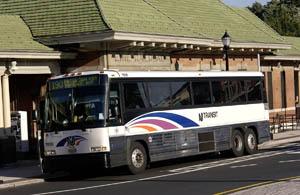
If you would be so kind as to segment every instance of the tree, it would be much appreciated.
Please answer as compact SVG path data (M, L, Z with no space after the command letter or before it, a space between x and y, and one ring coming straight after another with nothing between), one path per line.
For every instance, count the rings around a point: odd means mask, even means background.
M248 7L249 10L251 11L257 16L261 19L264 20L263 15L265 10L264 9L263 5L258 2L254 2L256 3L253 3L252 7Z
M265 22L279 33L282 35L293 36L300 36L300 22L299 11L298 11L300 7L300 0L273 0L269 2L264 6L257 2L252 5L252 7L249 7L250 11L251 11Z

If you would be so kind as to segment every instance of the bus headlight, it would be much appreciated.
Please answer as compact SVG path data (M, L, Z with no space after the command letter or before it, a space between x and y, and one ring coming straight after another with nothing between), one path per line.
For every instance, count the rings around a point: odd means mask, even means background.
M51 156L56 155L56 151L54 150L46 150L45 152L45 156Z
M91 152L103 152L107 151L107 147L105 146L101 146L99 147L91 147Z

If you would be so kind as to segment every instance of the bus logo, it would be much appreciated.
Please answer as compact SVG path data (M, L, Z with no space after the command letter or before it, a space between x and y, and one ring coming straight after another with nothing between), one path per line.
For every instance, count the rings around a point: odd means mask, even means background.
M207 112L199 113L199 119L201 122L206 118L216 118L218 113L217 111L213 112Z
M68 137L67 137L63 139L58 143L56 147L65 147L63 146L73 147L77 146L83 141L87 140L87 139L81 136L70 136Z

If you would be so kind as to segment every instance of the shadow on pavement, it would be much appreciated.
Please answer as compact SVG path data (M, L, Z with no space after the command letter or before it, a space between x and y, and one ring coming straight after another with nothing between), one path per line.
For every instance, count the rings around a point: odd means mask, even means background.
M77 169L69 172L60 172L50 175L45 175L45 181L50 182L73 181L80 181L84 180L89 181L93 180L93 182L96 177L98 179L96 180L107 181L103 178L119 176L120 177L126 177L135 178L141 176L139 175L131 175L126 166L114 168L109 169L92 167L90 168L80 168L80 170ZM199 163L205 163L217 160L232 158L231 152L223 152L221 153L212 153L193 156L189 157L185 157L169 160L151 163L150 168L143 173L140 175L148 174L157 173L158 170L169 169L170 167L175 168L185 166L189 166L195 164L195 162ZM113 179L113 181L118 181L120 180Z
M140 178L140 176L148 175L152 176L156 173L163 170L168 169L174 169L179 168L183 166L189 166L201 163L205 163L212 162L218 160L228 159L233 157L230 152L221 152L217 153L214 153L198 155L189 157L185 157L169 160L152 163L151 164L150 168L140 175L131 175L127 169L126 166L108 169L98 168L93 167L89 168L85 168L81 167L80 170L76 169L76 170L70 172L58 173L45 177L47 182L75 181L126 181L129 179L135 179ZM292 142L294 143L287 144L273 148L261 150L260 149L259 153L275 151L281 151L285 150L290 151L300 151L300 142ZM274 181L269 179L265 179L261 180L237 180L240 182L255 182ZM226 182L221 180L204 180L200 182L203 182ZM173 182L184 182L177 180ZM188 182L199 182L194 180ZM114 177L118 175L118 178ZM236 182L234 181L228 181L231 182ZM146 181L151 181L150 179ZM159 181L158 179L154 181Z

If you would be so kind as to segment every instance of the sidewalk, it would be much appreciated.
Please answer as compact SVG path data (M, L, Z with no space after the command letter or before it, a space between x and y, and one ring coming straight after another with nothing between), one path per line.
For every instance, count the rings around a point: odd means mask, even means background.
M283 144L295 142L300 141L300 129L296 129L298 130L291 130L279 133L273 134L273 140L272 140L268 142L262 143L264 144L259 145L259 149L266 149L275 147Z
M26 160L24 161L18 161L18 162L0 167L0 189L7 188L9 188L23 185L36 183L43 182L43 179L41 179L41 172L39 162L38 160Z
M35 161L22 161L2 167L0 167L0 190L6 188L11 188L23 185L31 184L36 183L40 183L44 181L41 176L41 171L38 159ZM278 133L273 135L273 140L259 145L259 149L269 149L283 144L295 142L300 141L300 129L298 130L289 131Z
M250 195L248 194L255 195L269 194L278 195L299 195L300 183L300 179L292 179L285 181L272 183L265 185L260 186L246 190L241 191L233 193L231 194L234 195Z

